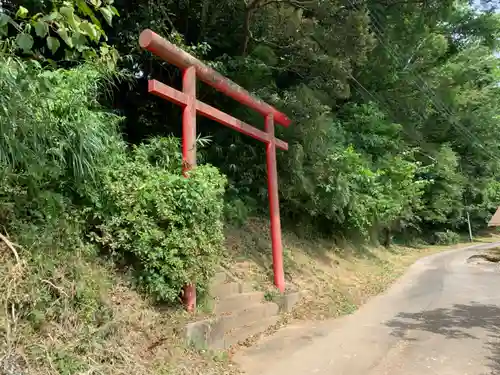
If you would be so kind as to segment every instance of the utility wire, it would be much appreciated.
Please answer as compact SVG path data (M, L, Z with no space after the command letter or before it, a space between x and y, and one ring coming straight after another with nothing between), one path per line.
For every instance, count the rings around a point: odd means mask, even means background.
M417 73L413 73L415 77L419 79L426 88L427 92L424 91L422 87L415 81L411 81L418 89L433 105L437 111L448 116L450 122L454 124L455 127L468 137L475 140L477 145L491 158L499 162L500 161L496 156L486 149L479 139L468 129L455 121L454 116L455 116L439 98L433 91L422 77ZM383 33L381 29L382 28L376 17L371 17L372 23L372 29L376 38L380 42L382 47L384 47L395 62L403 61L400 55L383 40ZM355 10L362 10L352 0L348 0ZM430 97L429 92L434 98L434 99Z

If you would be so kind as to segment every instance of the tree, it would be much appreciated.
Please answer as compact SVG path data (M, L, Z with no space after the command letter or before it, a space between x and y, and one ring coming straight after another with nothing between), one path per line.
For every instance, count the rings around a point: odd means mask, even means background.
M138 49L137 38L142 29L151 28L287 113L294 121L289 129L278 129L278 135L290 143L290 151L278 154L282 209L285 219L309 221L325 232L376 238L382 236L388 246L390 237L440 230L464 230L463 212L469 211L476 226L482 225L496 204L499 169L499 120L498 59L495 54L500 27L498 15L490 8L479 10L465 1L336 0L327 2L315 0L221 0L142 0L106 2L59 1L20 1L9 1L4 13L3 30L20 55L31 58L41 56L64 65L83 58L90 51L100 52L115 48L121 56L119 67L136 79L132 88L129 81L117 84L112 99L104 103L126 118L123 130L129 143L137 144L155 135L180 134L179 108L162 104L146 93L146 81L150 76L176 86L180 81L180 71ZM198 119L202 136L211 135L215 141L199 155L205 161L216 165L229 177L229 198L248 203L255 212L266 208L265 172L262 145L204 119ZM260 124L261 118L200 84L199 93L202 99L252 124ZM59 13L54 22L60 22L67 28L73 47L69 46L58 32L58 24L44 26L37 23L54 9ZM58 39L59 47L54 55L47 48L48 36ZM97 30L99 39L91 39L92 30ZM33 38L33 48L20 48L19 43L27 47ZM486 2L487 7L497 6L492 2Z

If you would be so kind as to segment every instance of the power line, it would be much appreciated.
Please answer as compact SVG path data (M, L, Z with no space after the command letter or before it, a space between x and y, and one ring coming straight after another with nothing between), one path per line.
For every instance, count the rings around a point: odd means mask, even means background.
M456 122L452 113L433 91L422 77L416 73L413 73L425 86L428 92L427 94L416 81L411 81L419 90L433 105L437 111L448 116L450 122L454 124L457 129L461 130L466 136L476 140L477 145L491 158L499 162L500 160L488 150L484 146L478 138L471 132L460 124ZM390 46L386 44L382 37L381 25L380 24L375 17L371 17L374 34L377 39L395 61L398 62L403 60ZM355 10L360 10L352 0L348 0ZM428 93L433 95L434 99L431 98Z

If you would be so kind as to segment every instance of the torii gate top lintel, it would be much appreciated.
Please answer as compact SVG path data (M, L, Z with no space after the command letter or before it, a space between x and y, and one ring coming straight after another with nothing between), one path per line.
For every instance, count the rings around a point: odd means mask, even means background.
M147 28L141 34L139 38L140 46L166 61L183 70L182 92L153 79L148 81L148 91L157 96L170 101L183 107L182 136L182 148L184 172L196 165L196 113L200 114L247 135L266 143L266 154L272 247L274 276L275 286L284 293L285 285L282 252L281 229L279 207L278 185L276 159L276 147L287 151L288 143L276 138L274 132L274 124L277 123L285 127L289 126L291 121L286 115L254 96L238 85L206 65L197 59ZM241 121L201 101L196 98L196 77L220 92L234 99L244 105L257 111L265 117L265 130L263 131ZM188 311L194 311L196 303L196 296L194 283L184 287L184 299Z
M198 78L215 89L264 115L272 114L275 122L283 126L288 127L292 121L286 115L253 95L243 88L214 70L207 66L199 60L166 40L151 30L147 29L140 34L139 43L141 47L151 52L155 55L183 70L193 66L196 70L196 74Z

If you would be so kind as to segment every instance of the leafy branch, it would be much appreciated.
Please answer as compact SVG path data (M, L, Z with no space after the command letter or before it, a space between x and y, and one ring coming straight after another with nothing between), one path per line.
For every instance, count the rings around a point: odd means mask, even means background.
M118 54L115 49L107 45L107 35L99 18L103 19L108 26L112 26L113 18L119 16L119 12L113 5L113 0L74 0L70 1L64 1L61 5L56 7L48 14L38 13L31 15L28 9L20 5L15 14L8 15L7 11L0 12L0 36L5 38L4 43L9 43L23 54L37 58L46 58L62 54L66 60L72 60L80 58L88 59L103 58L115 64L118 58ZM12 33L9 26L13 27L14 33Z

